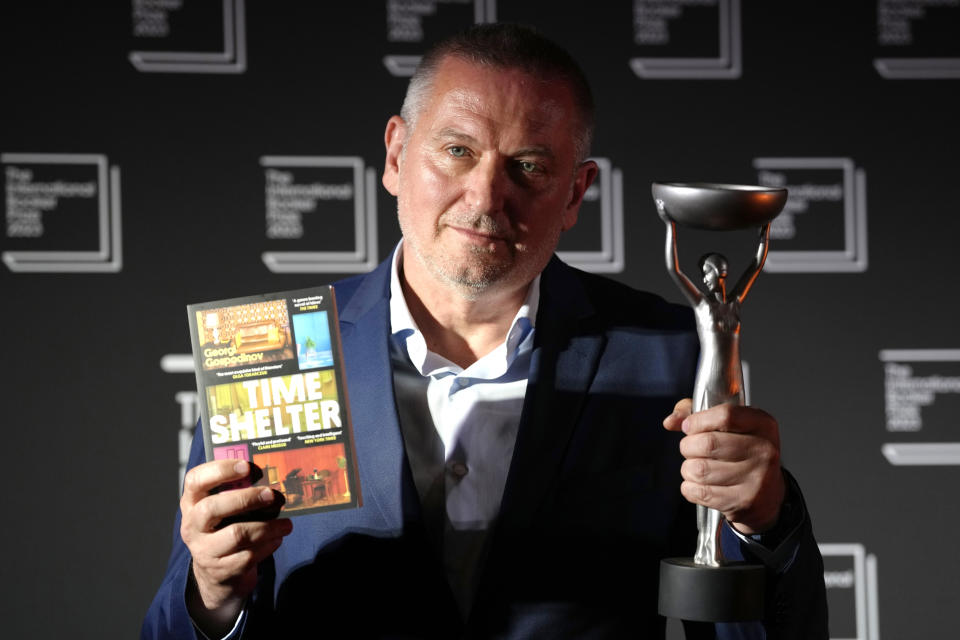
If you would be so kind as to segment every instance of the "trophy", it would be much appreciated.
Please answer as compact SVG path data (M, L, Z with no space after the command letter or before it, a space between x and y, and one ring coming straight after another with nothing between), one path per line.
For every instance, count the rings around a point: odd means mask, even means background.
M700 411L722 403L744 405L743 380L739 346L741 304L761 271L767 254L770 221L780 213L787 199L787 189L754 186L704 183L653 183L652 190L658 213L667 226L665 258L669 273L694 308L701 348L701 357L696 376L693 398L693 411ZM697 504L698 542L695 557L663 559L660 568L659 613L664 616L689 620L719 622L758 620L762 618L764 605L764 566L724 561L720 543L723 515L715 510ZM699 260L705 292L681 271L677 254L677 224L693 228L722 231L758 227L759 242L753 262L747 268L732 291L726 291L727 259L720 253L708 253Z

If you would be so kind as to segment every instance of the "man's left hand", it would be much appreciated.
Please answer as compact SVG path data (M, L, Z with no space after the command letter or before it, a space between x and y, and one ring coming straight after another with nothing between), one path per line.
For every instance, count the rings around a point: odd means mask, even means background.
M723 404L692 414L692 401L688 398L677 403L672 414L664 420L664 427L672 431L682 431L687 435L680 441L680 451L685 460L681 468L682 477L681 492L687 500L718 510L740 532L747 535L763 532L775 526L785 494L785 484L780 465L780 441L777 421L765 411L750 407Z

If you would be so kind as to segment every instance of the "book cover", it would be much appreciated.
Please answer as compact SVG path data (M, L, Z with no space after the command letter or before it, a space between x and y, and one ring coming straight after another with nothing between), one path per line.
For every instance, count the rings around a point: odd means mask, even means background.
M343 359L333 287L326 286L187 305L206 457L208 461L227 458L248 460L263 472L254 484L268 486L286 496L280 515L289 516L361 506L361 496L343 368Z

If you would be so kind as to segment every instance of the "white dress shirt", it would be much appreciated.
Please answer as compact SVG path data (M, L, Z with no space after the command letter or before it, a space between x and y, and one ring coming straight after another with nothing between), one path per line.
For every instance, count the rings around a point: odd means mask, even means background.
M442 535L438 536L447 576L462 612L466 615L472 602L475 583L487 533L498 514L516 439L529 372L539 294L539 275L531 283L525 300L516 314L503 343L465 369L428 349L425 340L410 313L402 292L399 271L402 260L402 241L395 252L392 266L390 310L394 356L402 352L422 379L419 384L395 384L405 442L426 521L443 522ZM430 447L428 435L409 422L429 423L443 446ZM428 499L429 488L443 486L442 500ZM427 408L418 413L416 406Z

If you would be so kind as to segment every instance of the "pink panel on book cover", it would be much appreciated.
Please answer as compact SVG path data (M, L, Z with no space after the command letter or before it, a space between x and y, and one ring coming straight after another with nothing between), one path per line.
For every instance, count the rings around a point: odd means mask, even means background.
M249 461L250 459L247 445L236 445L234 446L214 447L214 460L227 459L240 459Z

